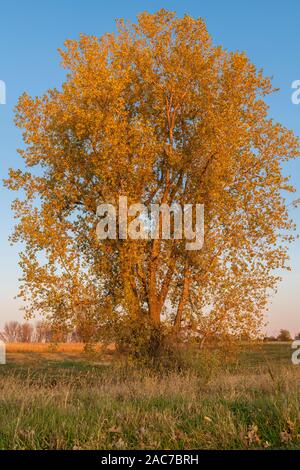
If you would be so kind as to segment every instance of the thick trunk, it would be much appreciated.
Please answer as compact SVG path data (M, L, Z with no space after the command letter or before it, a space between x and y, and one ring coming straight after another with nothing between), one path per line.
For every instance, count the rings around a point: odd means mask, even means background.
M151 305L150 310L150 315L151 319L155 325L159 325L160 323L160 311L158 302L154 300L150 305Z
M159 222L159 228L158 226L159 234L158 239L153 240L152 245L149 272L149 277L148 300L150 317L154 324L159 324L161 320L161 313L168 290L169 285L172 277L174 266L169 269L166 275L166 278L159 292L158 289L157 277L159 270L159 258L161 246L161 229L162 217L160 213L158 224ZM171 178L169 164L169 155L167 150L165 149L165 165L164 183L165 185L163 194L160 203L161 204L167 203L170 196L171 182ZM175 113L172 114L172 96L170 99L166 99L166 110L169 132L169 145L172 150L173 144L173 131L175 124Z

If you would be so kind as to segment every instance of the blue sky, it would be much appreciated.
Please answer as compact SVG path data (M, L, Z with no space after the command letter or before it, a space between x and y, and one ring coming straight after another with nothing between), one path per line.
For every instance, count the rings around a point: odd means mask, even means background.
M26 91L33 95L39 95L49 88L60 85L64 77L64 72L60 67L60 60L57 50L67 38L78 38L80 32L98 35L115 30L115 19L121 17L133 20L139 12L147 10L151 12L164 8L175 11L180 15L187 13L204 18L215 43L231 50L243 50L258 67L262 67L267 75L273 76L273 84L281 90L269 99L270 115L300 135L300 107L291 103L291 82L300 78L299 28L300 20L300 3L293 0L278 2L267 0L238 1L234 0L220 1L136 1L68 0L12 0L1 3L0 54L0 79L7 83L7 105L0 105L0 178L6 177L9 166L22 166L16 150L22 143L20 131L13 125L13 110L19 95ZM12 196L0 184L1 215L0 248L0 328L7 319L22 319L18 301L13 299L17 292L20 273L18 269L18 246L11 247L7 239L14 223L10 207ZM278 294L273 298L270 310L268 331L277 333L278 329L287 327L293 332L300 332L299 304L300 241L291 246L292 273L285 273ZM300 160L289 165L285 170L291 177L299 192ZM300 209L293 214L300 227Z

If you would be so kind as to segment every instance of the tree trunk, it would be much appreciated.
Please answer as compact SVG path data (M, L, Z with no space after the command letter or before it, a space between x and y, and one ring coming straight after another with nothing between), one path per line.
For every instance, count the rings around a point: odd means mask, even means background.
M190 284L190 274L188 269L185 269L184 279L182 292L178 306L177 312L174 325L175 330L178 331L180 330L183 312L189 292Z

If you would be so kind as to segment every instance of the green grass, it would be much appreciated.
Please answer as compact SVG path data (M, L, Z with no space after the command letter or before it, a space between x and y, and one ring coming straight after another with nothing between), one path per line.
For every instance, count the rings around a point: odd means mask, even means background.
M97 363L83 356L77 360L52 361L48 359L34 361L32 355L28 362L20 363L15 355L10 357L8 365L0 367L0 449L233 449L276 448L300 449L300 366L291 366L291 346L286 344L267 344L250 351L246 346L236 359L210 368L207 358L202 362L195 358L195 368L179 373L171 373L164 376L114 363L110 365Z

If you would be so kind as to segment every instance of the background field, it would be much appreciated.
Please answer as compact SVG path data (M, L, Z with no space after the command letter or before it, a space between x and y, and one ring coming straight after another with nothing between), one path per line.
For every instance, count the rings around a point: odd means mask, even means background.
M111 351L102 356L98 351L92 354L83 354L81 345L70 347L59 345L54 349L36 346L25 349L20 345L8 345L7 365L0 367L0 449L181 449L300 448L300 366L291 365L291 344L271 343L254 347L244 346L242 351L232 357L220 356L205 352L195 355L193 366L179 372L174 372L163 375L127 363Z

